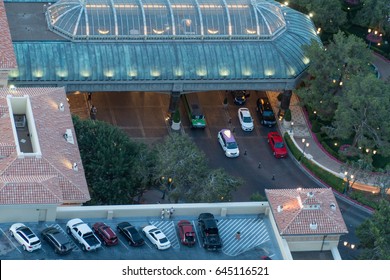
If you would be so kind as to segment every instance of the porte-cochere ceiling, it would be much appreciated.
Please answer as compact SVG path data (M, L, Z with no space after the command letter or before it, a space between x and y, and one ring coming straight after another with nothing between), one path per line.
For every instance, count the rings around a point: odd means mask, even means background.
M311 20L308 16L272 0L60 0L46 10L46 17L49 29L63 37L64 41L14 42L19 68L10 73L10 80L19 85L66 85L68 90L124 90L185 91L229 89L293 89L297 79L307 68L309 60L303 53L302 46L308 44L313 40L321 43Z

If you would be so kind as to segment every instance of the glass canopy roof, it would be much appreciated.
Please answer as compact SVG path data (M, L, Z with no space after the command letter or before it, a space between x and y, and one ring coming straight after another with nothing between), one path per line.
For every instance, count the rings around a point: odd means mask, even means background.
M286 23L282 9L282 5L275 1L257 0L60 0L47 9L46 13L49 29L71 40L103 40L178 39L258 39L272 40L286 28Z

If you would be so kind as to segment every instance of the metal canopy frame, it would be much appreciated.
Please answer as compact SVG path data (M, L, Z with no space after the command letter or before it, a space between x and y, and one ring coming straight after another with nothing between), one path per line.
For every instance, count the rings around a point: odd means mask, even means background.
M231 40L254 40L258 39L265 40L273 40L277 34L286 29L286 22L283 12L284 5L272 0L60 0L47 8L46 16L49 29L58 34L73 41L84 40L153 40L197 39L202 40L224 39Z

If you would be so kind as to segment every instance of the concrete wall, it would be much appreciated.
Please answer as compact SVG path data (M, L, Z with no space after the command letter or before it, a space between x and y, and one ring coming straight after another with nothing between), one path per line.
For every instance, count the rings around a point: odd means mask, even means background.
M57 205L2 205L0 208L0 223L17 222L30 222L49 221L53 221L56 219L57 211Z
M267 208L269 207L267 202L245 202L243 203L237 202L235 203L207 203L185 204L156 204L134 205L98 206L68 206L58 207L56 218L59 219L84 218L108 218L108 219L124 217L159 217L163 208L169 208L173 207L175 210L175 215L182 216L196 216L203 212L209 212L217 216L221 216L243 214L265 214Z

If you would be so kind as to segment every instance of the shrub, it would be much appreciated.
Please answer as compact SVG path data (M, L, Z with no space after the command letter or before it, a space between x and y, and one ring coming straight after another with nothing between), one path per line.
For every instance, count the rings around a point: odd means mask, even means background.
M284 115L284 120L287 121L291 121L292 117L291 118L291 113L290 109L287 109Z
M180 122L180 112L178 108L174 113L173 118L173 122L178 123Z
M317 120L313 120L312 122L312 126L311 128L312 132L317 133L321 131L321 127L318 121Z
M250 201L267 201L267 198L258 192L253 193L250 197Z

